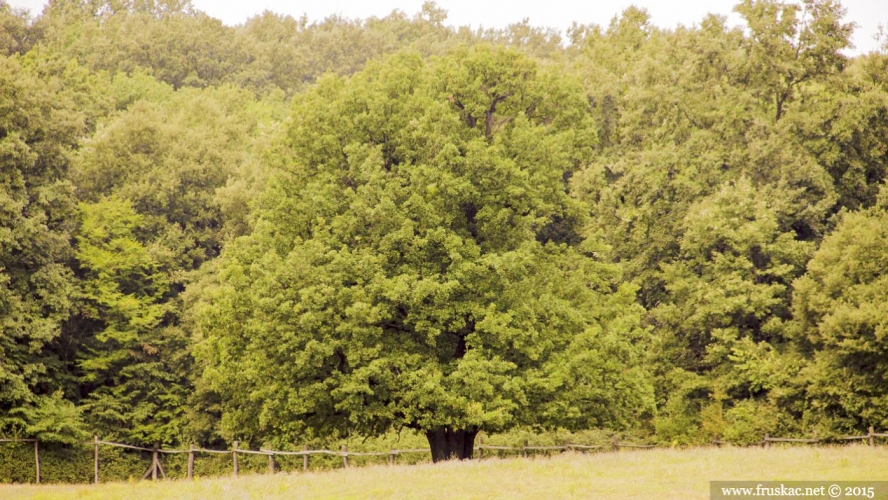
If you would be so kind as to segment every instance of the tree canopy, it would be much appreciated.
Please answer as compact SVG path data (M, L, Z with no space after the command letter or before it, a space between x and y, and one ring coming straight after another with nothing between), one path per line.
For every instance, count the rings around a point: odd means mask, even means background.
M55 360L45 350L60 336L61 326L71 312L76 291L76 283L70 266L73 256L69 243L76 226L76 206L69 174L71 153L84 126L82 117L58 82L41 80L15 57L0 57L0 199L0 381L0 428L22 431L24 427L36 423L24 418L21 413L41 403L41 398L59 388Z
M230 245L218 268L222 285L211 294L203 314L207 373L236 422L228 432L243 432L247 423L253 438L289 441L301 434L374 434L405 426L427 433L436 459L468 456L477 430L498 431L520 424L546 426L624 426L650 406L649 384L639 366L644 333L631 288L619 287L619 269L595 256L603 244L597 235L587 235L582 207L569 195L565 181L594 141L581 87L538 68L530 59L511 51L480 46L426 62L412 54L385 59L346 80L330 76L294 102L277 175L262 200L253 234Z

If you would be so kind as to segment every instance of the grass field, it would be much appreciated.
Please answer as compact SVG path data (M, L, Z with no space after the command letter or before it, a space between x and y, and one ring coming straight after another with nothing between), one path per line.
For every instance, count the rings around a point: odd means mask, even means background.
M559 498L708 499L710 480L787 480L872 481L888 478L888 447L854 446L841 447L745 448L631 451L591 454L570 453L548 457L500 459L431 465L375 466L323 472L295 473L178 481L103 484L97 487L88 485L0 485L0 498L5 500L46 499L146 500L151 499L291 499L295 498L348 499L378 498L393 499L540 499Z

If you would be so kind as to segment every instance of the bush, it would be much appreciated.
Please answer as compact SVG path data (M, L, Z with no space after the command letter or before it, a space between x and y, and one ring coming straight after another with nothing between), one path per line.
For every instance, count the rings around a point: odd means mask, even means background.
M726 412L727 425L724 432L724 439L734 444L741 445L749 445L760 441L766 433L774 433L779 424L779 411L770 404L753 400L744 400L735 404L735 406Z

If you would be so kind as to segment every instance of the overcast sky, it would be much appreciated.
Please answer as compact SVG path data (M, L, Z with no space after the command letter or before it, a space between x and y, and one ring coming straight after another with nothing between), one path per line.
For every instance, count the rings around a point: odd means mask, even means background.
M437 0L437 4L448 12L448 24L493 27L503 27L528 17L532 25L566 29L573 22L607 25L611 18L630 5L641 6L650 12L654 24L663 27L673 27L679 24L690 25L698 23L707 13L727 15L731 24L740 24L740 20L731 10L739 0L564 0L529 1L513 0ZM278 0L191 0L194 6L229 25L241 24L249 17L265 10L296 16L306 14L311 20L319 20L333 14L353 18L382 17L397 9L411 15L419 11L424 0L316 0L311 2ZM842 4L847 8L846 20L857 24L853 41L856 47L855 54L873 50L878 46L873 37L880 23L888 26L888 0L843 0ZM29 8L36 16L46 2L42 0L6 0L14 6Z

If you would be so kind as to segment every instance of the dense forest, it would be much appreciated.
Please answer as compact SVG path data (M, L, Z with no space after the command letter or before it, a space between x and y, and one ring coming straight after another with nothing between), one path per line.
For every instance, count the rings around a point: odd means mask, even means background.
M834 0L744 0L734 7L746 26L730 27L724 17L708 16L693 26L662 30L643 9L629 8L605 26L576 24L564 33L523 22L501 30L447 27L445 11L429 1L415 16L396 11L384 18L312 20L265 12L237 26L226 26L182 0L55 0L34 16L0 1L0 434L69 444L97 434L131 444L273 445L411 430L427 437L435 459L468 456L477 432L630 429L659 443L754 442L764 434L828 436L888 427L888 45L876 52L847 57L853 29Z

